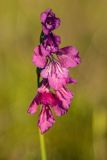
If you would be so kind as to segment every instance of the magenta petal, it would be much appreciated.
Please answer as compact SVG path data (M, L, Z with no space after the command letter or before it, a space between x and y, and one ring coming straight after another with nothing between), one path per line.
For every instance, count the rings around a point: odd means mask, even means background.
M61 63L63 67L68 67L66 68L71 67L76 67L79 63L80 65L80 59L78 50L74 47L70 46L71 47L66 47L59 50L58 55L58 59L59 57L60 63Z
M55 68L55 71L53 71L51 76L48 77L49 82L50 86L56 90L60 88L65 85L66 85L66 79L68 76L68 70L67 69L62 67L60 69L60 66L59 66Z
M59 88L61 89L56 91L56 95L58 98L62 103L63 108L68 109L70 106L70 104L73 98L73 93L66 88L65 87L61 87L63 88Z
M40 68L44 68L44 67L46 63L46 58L41 56L38 56L34 54L33 57L32 61L36 66Z
M61 41L59 36L56 35L52 33L46 36L45 37L43 44L44 50L45 48L45 52L46 54L44 55L49 55L58 51L59 49L59 45ZM43 52L44 54L44 51Z
M53 88L57 90L58 89L64 85L66 84L66 80L68 76L68 69L65 68L61 66L61 64L55 61L52 62L48 65L41 71L41 75L43 78L47 78L49 82L49 85Z
M34 98L28 109L28 113L33 114L37 112L38 104L37 106L36 98Z
M53 106L53 109L57 116L61 116L65 114L67 111L65 108L64 109L60 103L59 105Z
M51 54L50 53L49 51L45 49L45 47L41 44L40 46L41 52L43 56L47 56Z
M45 55L44 57L40 51L42 50L40 50L40 46L37 46L34 50L34 52L33 56L32 61L37 67L44 68L45 65L47 61Z
M43 92L45 93L40 93L38 96L38 100L39 100L41 104L47 105L51 105L52 106L57 104L57 102L54 96L55 95L50 92L46 93L48 92Z
M76 84L77 82L77 80L70 77L67 77L66 79L66 83Z
M45 23L46 19L48 15L51 11L51 9L47 9L47 10L41 13L40 18L42 23Z
M48 78L48 74L50 69L50 66L48 64L41 72L41 77L46 78Z
M45 13L41 13L40 18L42 23L44 23L47 17L47 13L43 12Z
M42 106L42 111L41 111L38 123L38 125L42 134L46 132L48 129L52 127L52 126L55 122L55 120L49 107L47 106Z
M60 45L61 41L61 40L60 36L54 34L54 38L57 45Z
M60 26L61 20L58 18L56 18L55 21L56 28L58 28Z
M44 33L44 34L48 35L50 31L51 30L47 29L44 25L42 25L42 29Z
M40 87L37 89L38 93L45 93L43 92L49 93L49 84L47 79L43 79L40 84Z
M48 79L49 81L49 85L56 90L60 88L64 85L66 85L66 79L62 78L59 78L54 75L51 77L51 75Z

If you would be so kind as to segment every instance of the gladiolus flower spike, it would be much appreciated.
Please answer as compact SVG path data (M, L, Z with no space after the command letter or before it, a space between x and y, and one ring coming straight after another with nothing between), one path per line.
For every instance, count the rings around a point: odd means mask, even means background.
M56 17L56 16L52 11L51 9L48 9L42 13L40 17L42 26L42 31L40 37L40 44L34 48L34 52L32 60L33 64L37 67L38 85L37 93L30 105L28 109L28 113L33 114L37 112L38 107L42 106L41 107L41 111L39 116L38 125L40 129L41 134L45 133L48 129L52 127L55 122L55 118L53 114L53 110L55 112L56 116L61 116L67 113L73 98L73 92L68 89L67 84L72 83L70 84L75 84L76 80L70 77L69 74L69 68L71 68L76 67L79 63L80 65L80 59L78 50L74 47L73 46L69 46L62 48L59 47L61 40L60 36L57 35L52 32L54 30L60 26L60 19ZM40 77L42 78L41 82L38 81L40 81Z

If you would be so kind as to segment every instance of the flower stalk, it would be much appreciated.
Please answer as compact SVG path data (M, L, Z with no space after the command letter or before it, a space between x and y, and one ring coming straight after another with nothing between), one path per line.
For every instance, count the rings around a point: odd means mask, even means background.
M46 151L45 142L44 137L45 136L41 134L39 130L40 143L41 151L41 160L47 160Z
M41 160L47 160L46 151L45 144L44 135L41 134L39 130L40 145L41 153ZM37 87L39 87L40 79L40 69L38 68L36 69L37 77Z

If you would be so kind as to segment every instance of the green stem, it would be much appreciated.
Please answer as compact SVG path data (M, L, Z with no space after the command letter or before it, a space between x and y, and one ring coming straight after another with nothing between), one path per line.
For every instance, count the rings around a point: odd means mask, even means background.
M41 153L41 160L47 160L46 153L45 144L44 137L40 132L39 130L40 143ZM40 71L41 71L38 67L36 71L37 73L37 85L39 88L40 80Z
M45 145L44 136L40 134L42 133L39 132L40 140L41 152L41 159L43 160L47 160L46 153Z

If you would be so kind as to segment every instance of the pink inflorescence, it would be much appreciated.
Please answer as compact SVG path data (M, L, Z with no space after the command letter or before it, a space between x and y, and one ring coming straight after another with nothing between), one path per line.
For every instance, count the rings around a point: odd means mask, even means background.
M42 30L40 38L40 44L34 49L33 60L32 58L33 63L37 68L39 72L37 72L40 79L41 76L42 80L39 84L39 85L36 96L34 98L28 109L28 113L33 114L37 112L37 109L40 104L42 106L38 122L38 125L42 134L43 133L45 132L55 123L55 119L53 113L52 115L52 110L54 111L57 116L61 116L65 114L68 110L72 101L73 97L73 93L67 88L67 84L75 84L76 80L70 77L69 74L69 68L76 67L79 63L80 65L80 59L78 50L74 47L72 46L68 46L63 48L59 48L61 41L60 37L51 32L55 29L59 27L60 23L60 19L55 16L51 9L48 9L42 13L40 17L42 26Z

